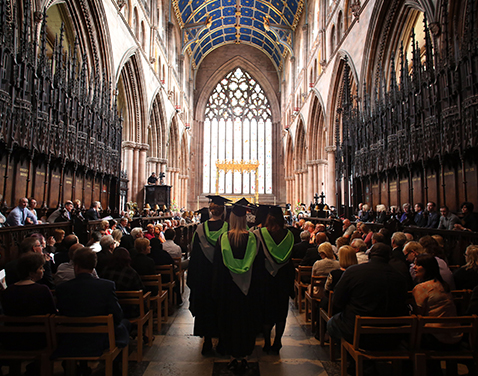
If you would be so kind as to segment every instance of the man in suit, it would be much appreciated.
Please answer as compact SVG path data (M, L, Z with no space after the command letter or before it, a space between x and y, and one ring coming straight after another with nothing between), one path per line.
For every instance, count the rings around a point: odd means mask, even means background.
M88 220L97 220L99 219L99 215L98 213L100 206L100 202L96 201L92 204L92 205L90 209L85 213L85 218Z
M128 218L123 217L120 219L120 223L117 226L116 228L120 230L121 230L123 236L125 235L129 235L130 233L128 227Z
M302 259L305 257L307 250L310 246L310 242L309 244L311 234L307 231L302 231L300 234L301 243L294 244L292 251L292 258Z
M391 253L390 247L382 243L375 243L371 249L369 262L349 267L345 271L334 289L334 312L338 312L327 322L327 329L330 336L338 343L342 337L349 342L353 342L355 315L382 317L408 315L406 302L407 296L407 284L405 279L401 274L388 264ZM386 346L387 342L378 341L367 346Z
M428 219L425 215L424 211L424 207L422 203L419 203L415 204L415 209L414 224L418 226L419 227L426 227Z
M425 227L430 228L437 228L440 220L440 216L436 210L436 205L435 203L430 201L427 204L428 217L427 224Z
M20 198L18 206L12 209L5 222L6 225L11 226L22 226L32 224L38 224L37 219L31 211L27 209L28 202L28 198Z
M74 255L73 259L75 278L59 285L56 290L57 306L60 315L75 317L86 317L113 314L115 326L115 338L118 346L123 347L129 343L129 331L130 325L128 320L124 319L122 309L118 302L115 290L115 282L103 279L95 278L92 274L97 262L97 254L89 248L85 247L77 250ZM108 342L107 336L103 334L77 334L62 338L54 357L74 355L95 356L100 355L107 346Z
M66 222L70 221L72 219L72 215L71 213L73 209L74 206L72 201L66 201L64 205L64 207L60 207L56 210L48 217L47 222L51 223Z

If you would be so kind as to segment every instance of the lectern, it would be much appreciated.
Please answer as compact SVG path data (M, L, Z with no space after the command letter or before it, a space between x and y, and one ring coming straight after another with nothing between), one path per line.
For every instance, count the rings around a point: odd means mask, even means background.
M171 202L170 198L171 190L171 186L167 185L145 185L144 189L145 195L145 204L149 204L152 209L157 205L162 209L164 204L169 210Z

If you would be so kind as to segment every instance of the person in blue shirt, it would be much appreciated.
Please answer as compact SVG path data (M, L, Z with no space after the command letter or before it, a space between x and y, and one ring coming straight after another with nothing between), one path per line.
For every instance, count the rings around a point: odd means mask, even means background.
M28 198L21 198L19 201L19 205L13 209L8 216L6 222L7 226L22 226L32 224L39 224L35 215L27 208L28 202Z

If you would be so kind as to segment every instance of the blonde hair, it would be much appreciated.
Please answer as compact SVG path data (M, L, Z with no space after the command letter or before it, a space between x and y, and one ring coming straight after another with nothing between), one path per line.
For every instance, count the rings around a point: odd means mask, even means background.
M346 245L339 248L338 254L340 267L344 268L345 269L352 265L358 264L356 253L355 249L350 246Z
M468 257L467 262L464 267L468 270L469 269L473 269L477 270L478 268L478 246L476 245L471 245L466 248L466 252Z
M104 230L108 228L109 227L109 223L108 220L102 220L100 224L101 229Z
M321 253L325 254L326 258L333 260L335 259L335 254L334 256L332 245L328 242L324 242L318 247L318 251L319 255Z
M150 241L146 238L137 238L134 242L134 247L139 253L143 253L147 248L150 244Z
M243 234L248 233L247 226L247 220L246 216L238 217L232 211L229 218L229 226L230 230L228 231L227 235L232 246L238 246L240 241Z
M378 204L376 207L376 211L379 212L386 211L386 208L384 204Z
M113 239L119 243L121 242L122 234L121 230L117 229L115 229L112 233L112 235Z
M411 241L405 244L404 250L409 251L413 251L418 254L426 253L425 252L425 251L421 244L419 242L413 241Z

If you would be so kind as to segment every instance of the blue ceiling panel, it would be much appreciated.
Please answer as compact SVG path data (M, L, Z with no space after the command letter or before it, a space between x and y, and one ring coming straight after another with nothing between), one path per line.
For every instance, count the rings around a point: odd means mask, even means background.
M270 31L266 31L264 27L264 18L270 19L271 27L275 24L293 32L301 16L304 0L172 0L172 5L181 27L196 24L187 38L194 37L198 38L190 45L188 50L197 66L208 53L224 44L244 42L264 51L275 64L277 69L281 69L285 48L282 43L285 38L284 32L280 31L280 40ZM211 21L208 28L204 27L206 19ZM184 39L183 44L188 40ZM235 13L239 10L239 14Z
M252 26L253 21L252 18L241 18L241 25Z
M234 25L236 21L236 18L234 17L225 17L223 20L223 24L226 25Z
M283 1L279 0L271 0L271 5L276 8L279 12L282 12L284 5Z
M234 16L235 14L236 8L232 7L227 7L223 9L222 14L224 16Z
M221 38L214 39L212 44L214 45L212 46L217 46L219 44L224 42L224 37L219 37Z

